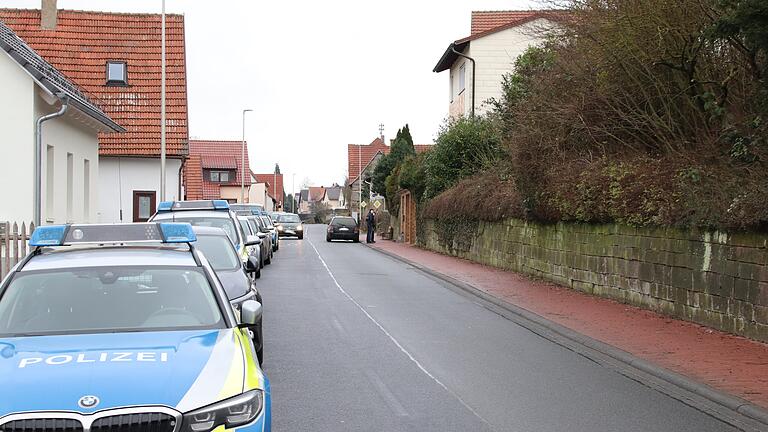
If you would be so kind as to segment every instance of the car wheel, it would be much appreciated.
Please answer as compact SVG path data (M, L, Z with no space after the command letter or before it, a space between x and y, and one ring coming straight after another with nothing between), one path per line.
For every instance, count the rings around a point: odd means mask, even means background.
M327 242L331 242L331 240L332 240L330 236L326 236L326 240Z
M357 239L353 239L354 244L355 243L359 243L360 242L359 238L355 238Z
M254 273L254 277L257 279L261 278L261 268L260 268Z
M272 254L271 250L267 257L265 261L265 265L270 265L272 261Z
M298 237L299 240L302 240L303 238L303 234L299 234Z

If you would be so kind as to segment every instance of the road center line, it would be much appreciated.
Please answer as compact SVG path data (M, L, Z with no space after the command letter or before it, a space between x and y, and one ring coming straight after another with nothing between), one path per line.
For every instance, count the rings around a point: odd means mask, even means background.
M470 406L456 393L450 389L431 373L401 344L373 317L367 312L365 308L346 292L337 280L318 250L312 241L306 239L314 250L323 266L340 292L351 302L377 327L398 347L400 351L406 355L421 371L456 399L468 410L492 430L496 430L493 426Z

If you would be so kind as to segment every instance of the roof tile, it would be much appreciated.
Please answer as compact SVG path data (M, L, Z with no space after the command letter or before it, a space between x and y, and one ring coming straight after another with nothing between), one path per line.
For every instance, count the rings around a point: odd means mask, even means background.
M40 26L40 10L0 9L0 19L38 52L41 56L87 92L97 97L103 110L120 125L128 129L124 134L100 134L100 155L158 156L160 152L161 15L157 14L136 14L59 10L56 30L43 30ZM182 157L188 154L188 123L184 20L182 15L167 14L166 18L167 60L166 138L167 154L171 157ZM108 60L127 61L128 87L106 86L106 64Z

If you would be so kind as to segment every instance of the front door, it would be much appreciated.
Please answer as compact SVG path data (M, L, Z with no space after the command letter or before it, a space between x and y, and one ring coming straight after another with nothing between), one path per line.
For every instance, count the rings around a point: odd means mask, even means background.
M156 191L133 191L133 222L147 222L150 217L156 212Z

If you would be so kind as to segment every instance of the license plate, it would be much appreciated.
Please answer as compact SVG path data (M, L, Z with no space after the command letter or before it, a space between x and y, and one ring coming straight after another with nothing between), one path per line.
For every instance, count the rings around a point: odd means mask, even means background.
M341 231L349 231L349 228L341 227L343 228L338 229Z

